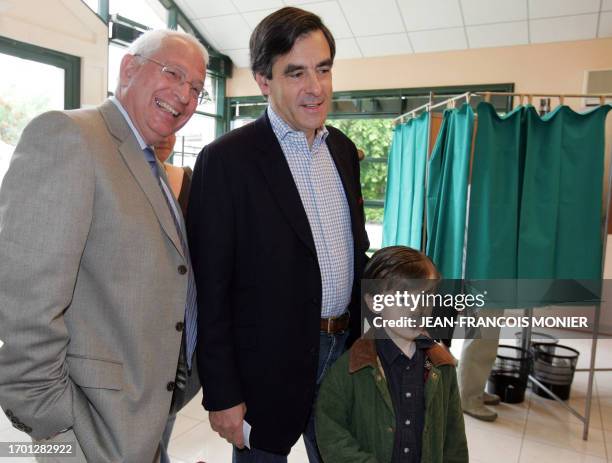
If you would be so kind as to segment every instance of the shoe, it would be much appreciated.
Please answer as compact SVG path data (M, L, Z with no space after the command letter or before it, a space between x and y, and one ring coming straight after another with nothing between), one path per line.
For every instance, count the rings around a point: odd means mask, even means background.
M501 400L499 396L495 394L487 393L489 392L484 391L483 394L483 401L485 405L490 405L494 406L499 404Z
M484 405L483 405L472 408L464 408L463 411L466 414L476 419L483 421L491 422L497 420L498 414Z

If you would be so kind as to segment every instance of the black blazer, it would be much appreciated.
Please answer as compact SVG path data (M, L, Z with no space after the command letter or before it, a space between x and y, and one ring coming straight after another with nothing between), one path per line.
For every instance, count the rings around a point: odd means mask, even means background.
M246 419L252 426L250 441L253 447L271 452L287 454L305 428L313 402L318 362L321 303L321 277L314 243L305 211L285 157L265 114L254 122L226 134L204 148L196 161L189 204L188 225L191 253L198 293L198 366L203 388L205 409L214 411L226 409L245 401L247 409ZM327 143L343 184L350 211L354 244L354 273L353 298L350 306L352 339L360 335L359 285L369 244L365 229L358 160L355 145L337 129L330 127Z

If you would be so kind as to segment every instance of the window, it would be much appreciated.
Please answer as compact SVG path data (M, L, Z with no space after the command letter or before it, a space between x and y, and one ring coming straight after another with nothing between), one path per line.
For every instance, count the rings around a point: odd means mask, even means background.
M0 37L0 69L4 70L0 75L0 183L5 174L16 144L25 126L34 117L46 111L67 109L79 107L80 77L80 59L75 57L8 39Z
M371 243L371 247L377 249L381 247L382 239L382 227L386 186L388 153L392 136L392 119L386 118L362 118L360 119L332 119L327 122L339 129L349 137L355 144L360 149L364 152L365 157L361 163L361 180L367 231Z
M109 13L112 15L119 15L130 20L153 29L162 29L167 27L168 19L168 13L166 8L157 0L132 0L128 1L122 0L110 0L109 7Z
M215 139L215 135L216 123L215 118L201 114L195 113L186 125L181 129L177 133L176 141L173 154L169 162L177 166L189 166L193 168L198 154L203 147Z

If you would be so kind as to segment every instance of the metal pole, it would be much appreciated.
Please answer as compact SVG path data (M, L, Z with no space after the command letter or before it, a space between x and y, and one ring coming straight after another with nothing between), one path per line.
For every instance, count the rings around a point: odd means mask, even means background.
M424 252L426 251L427 236L427 193L427 186L429 171L429 154L431 133L432 117L431 111L428 108L429 116L428 120L427 139L426 160L424 184L424 197L422 229L421 251ZM429 92L429 101L428 105L431 106L432 101L433 97L433 92Z
M583 431L583 440L587 440L588 436L590 420L590 414L592 399L592 392L595 369L597 347L597 343L601 310L601 302L595 306L595 320L593 330L593 337L591 349L591 355L589 367L589 372L585 408L585 419ZM602 225L602 253L601 274L602 280L600 301L605 287L605 281L604 277L606 256L607 240L608 236L607 229L609 218L609 213L612 189L612 150L608 162L608 188L605 212L605 219Z

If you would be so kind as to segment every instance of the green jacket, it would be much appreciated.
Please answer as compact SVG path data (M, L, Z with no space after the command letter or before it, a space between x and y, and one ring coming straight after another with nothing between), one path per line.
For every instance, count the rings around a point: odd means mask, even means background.
M373 339L361 338L332 366L321 385L316 408L316 432L318 447L325 463L391 463L395 430L395 416L390 395ZM427 350L428 376L425 387L425 418L422 443L422 463L463 463L469 461L462 411L458 392L454 357L442 346L438 344Z

